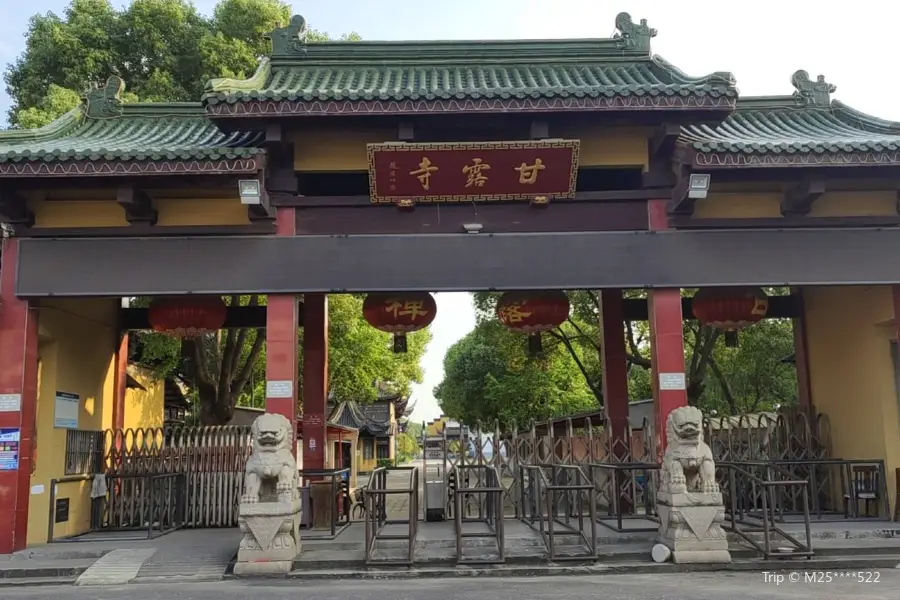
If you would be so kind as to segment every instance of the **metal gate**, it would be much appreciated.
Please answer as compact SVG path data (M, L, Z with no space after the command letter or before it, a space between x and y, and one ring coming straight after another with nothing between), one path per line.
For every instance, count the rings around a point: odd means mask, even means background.
M121 429L103 431L103 466L106 476L107 492L94 529L106 530L148 529L152 537L154 526L160 533L180 527L232 527L237 525L239 500L242 493L244 468L251 451L250 428L229 426Z

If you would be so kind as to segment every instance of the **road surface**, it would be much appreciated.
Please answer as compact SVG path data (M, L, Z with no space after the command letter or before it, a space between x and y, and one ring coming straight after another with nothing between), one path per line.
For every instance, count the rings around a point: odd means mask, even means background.
M822 582L806 582L802 573L797 583L790 583L787 572L780 584L760 573L700 573L692 574L581 576L534 578L471 578L412 580L263 581L251 582L233 580L213 583L136 584L110 587L51 587L0 588L0 596L5 600L186 600L240 600L251 599L282 600L461 600L676 600L833 600L845 598L855 600L898 600L900 587L900 569L881 571L868 577L869 583L860 583L854 577L835 578L829 583L825 576L812 576Z

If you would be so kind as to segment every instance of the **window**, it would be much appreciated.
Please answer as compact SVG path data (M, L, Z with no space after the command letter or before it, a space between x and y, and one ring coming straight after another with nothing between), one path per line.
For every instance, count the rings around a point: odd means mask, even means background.
M390 459L390 439L379 439L377 442L377 459Z
M73 430L69 429L66 433L65 475L71 475L92 474L98 470L101 460L102 431Z
M363 456L364 460L370 460L374 458L374 440L370 439L363 439Z

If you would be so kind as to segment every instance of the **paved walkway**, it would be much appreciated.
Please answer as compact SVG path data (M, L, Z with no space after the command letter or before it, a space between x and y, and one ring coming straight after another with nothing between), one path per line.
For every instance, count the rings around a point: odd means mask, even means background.
M172 580L212 581L221 579L238 548L240 533L237 528L223 529L182 530L150 540L120 540L89 541L92 536L84 536L84 541L49 544L11 555L0 563L0 571L15 569L31 570L38 574L43 569L55 576L64 576L68 569L80 574L77 580L78 585L111 585L145 581Z

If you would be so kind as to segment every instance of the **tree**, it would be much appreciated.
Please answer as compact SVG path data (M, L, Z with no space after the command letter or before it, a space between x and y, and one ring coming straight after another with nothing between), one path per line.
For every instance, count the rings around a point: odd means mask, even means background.
M398 464L404 464L417 457L420 451L419 440L408 432L403 432L398 435L397 442L397 460Z
M498 322L486 320L477 324L476 328L449 349L444 360L444 380L434 389L434 394L445 414L473 426L477 420L488 425L497 419L505 426L515 422L523 424L533 419L540 419L580 411L596 405L593 394L570 357L559 347L549 347L538 357L527 357L523 337L505 330Z
M200 420L202 424L224 424L231 419L236 405L263 407L265 403L265 332L248 329L232 329L183 341L153 332L137 332L131 354L136 361L152 367L163 377L174 376L188 385L199 408ZM390 335L374 330L364 319L362 309L363 297L356 295L331 295L329 299L329 373L330 393L335 401L354 400L364 403L374 401L377 396L376 382L387 383L394 391L409 395L412 383L421 381L423 375L420 363L432 334L427 330L408 334L408 353L393 354ZM261 295L228 298L227 304L262 305L266 301ZM300 359L298 389L302 389L302 344L298 349ZM136 305L147 304L151 299L137 299Z
M30 20L24 53L6 69L4 79L13 102L7 118L13 127L30 128L44 125L75 107L86 86L114 75L121 76L128 86L125 101L198 101L207 80L219 77L245 78L253 73L260 58L268 52L265 34L290 20L291 4L280 0L220 0L209 18L200 14L189 0L133 0L130 5L120 10L115 9L111 0L73 0L61 16L50 13L34 15ZM328 40L327 34L310 30L309 41L316 42ZM358 34L350 33L340 39L359 39Z
M684 323L685 349L685 369L689 402L704 409L731 414L793 401L796 390L796 376L793 367L777 361L790 354L793 344L791 323L784 320L771 320L745 330L741 335L741 343L737 351L725 347L721 332L710 327L702 327L695 321L687 319ZM580 290L568 292L572 310L567 323L544 336L548 341L563 348L598 402L602 406L602 335L600 325L600 301L597 291ZM649 324L625 322L626 355L629 377L629 399L634 400L651 398ZM495 320L495 307L500 294L481 292L474 294L479 323ZM626 298L646 298L646 293L641 291L626 291ZM767 289L768 294L784 294L786 289ZM691 295L693 290L684 290L682 294Z
M61 16L50 13L31 17L24 53L6 69L4 78L13 103L8 120L19 129L41 127L76 107L87 84L118 75L128 83L124 101L197 101L207 80L216 77L248 77L268 50L265 34L290 20L291 4L277 0L221 0L209 18L200 14L189 0L133 0L129 6L117 11L109 0L73 0ZM147 332L135 336L134 357L168 375L174 375L188 383L199 405L201 422L209 424L228 422L239 399L251 406L264 402L264 334L244 328L182 341ZM373 379L390 376L402 387L422 374L408 362L419 360L428 334L417 336L406 359L388 360L385 336L374 331L356 350L379 358L356 373L344 361L335 360L336 393L340 397L357 394L356 400L374 396ZM266 301L261 295L229 298L229 304L260 305ZM325 33L310 31L309 40L317 43L329 39ZM350 318L342 313L332 321L337 330ZM343 305L340 299L333 303L333 312L339 312ZM342 345L338 342L331 353L340 356ZM341 39L360 39L355 33ZM369 376L366 387L360 383Z

